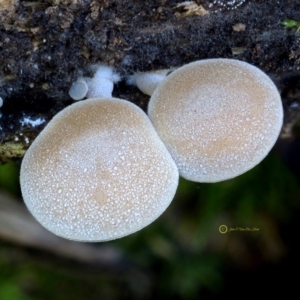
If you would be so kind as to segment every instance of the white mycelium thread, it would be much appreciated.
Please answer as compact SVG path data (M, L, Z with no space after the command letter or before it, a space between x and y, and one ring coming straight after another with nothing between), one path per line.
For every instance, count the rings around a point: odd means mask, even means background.
M79 102L68 107L56 115L37 138L26 153L22 163L20 180L24 200L29 210L38 221L49 230L58 235L72 240L83 241L104 241L116 239L137 231L151 223L163 213L173 199L178 183L178 170L166 148L159 138L147 116L136 106L124 100L111 98L109 99L91 99Z
M280 96L275 85L267 75L254 66L241 61L230 59L208 59L188 64L178 69L168 76L154 92L150 100L148 111L150 117L158 133L170 152L178 167L180 175L187 179L199 182L216 182L232 178L245 172L260 162L270 151L277 139L283 122L283 111Z
M223 10L232 10L236 9L248 0L210 0L209 3L208 8L211 9L218 11Z

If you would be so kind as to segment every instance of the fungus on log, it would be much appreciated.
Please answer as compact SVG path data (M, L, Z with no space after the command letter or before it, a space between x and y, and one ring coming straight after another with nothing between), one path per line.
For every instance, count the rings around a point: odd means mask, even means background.
M164 145L159 138L146 114L139 108L130 102L114 98L90 99L73 104L60 112L52 119L27 151L22 162L20 179L23 198L28 208L35 218L46 228L59 236L73 240L82 241L104 241L116 239L138 231L152 222L162 214L173 199L178 183L178 170L173 160Z
M177 164L180 175L187 179L198 182L216 182L232 178L244 173L259 163L268 153L276 142L283 123L283 110L280 95L275 85L269 77L256 67L242 61L230 59L207 59L188 64L171 73L155 90L151 97L148 109L149 116L156 130Z

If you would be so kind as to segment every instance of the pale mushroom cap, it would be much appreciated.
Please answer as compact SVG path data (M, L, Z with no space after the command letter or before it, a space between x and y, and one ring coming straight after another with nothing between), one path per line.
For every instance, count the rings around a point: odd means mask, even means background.
M145 94L151 96L154 91L158 85L162 82L170 71L169 69L165 69L163 70L152 71L144 72L138 72L134 74L134 76L135 82L138 88Z
M90 68L94 73L93 79L97 80L101 78L105 78L110 80L114 83L116 83L120 81L121 79L120 75L117 73L116 72L112 66L110 66L100 63L99 63L91 66Z
M144 112L132 103L124 100L111 98L109 99L90 99L73 104L56 115L36 139L26 153L22 163L20 179L23 198L29 210L40 223L49 230L58 235L72 240L83 241L104 241L116 239L138 231L152 222L162 214L171 202L177 189L179 175L176 165L155 131L150 121Z
M114 87L114 83L118 83L121 79L119 74L115 72L114 68L110 66L101 63L90 66L91 72L92 70L94 74L92 78L86 77L79 77L72 85L69 91L69 96L74 100L81 100L86 97L89 98L112 98L112 92Z
M83 78L78 78L72 85L69 91L69 96L74 100L82 100L87 94L88 90L88 86L86 80Z
M101 77L96 78L98 79L92 78L92 79L85 77L86 82L88 87L87 97L90 98L97 98L99 97L104 98L108 98L112 97L112 93L114 86L114 82L109 79Z
M283 110L280 96L276 87L270 78L259 69L247 63L231 59L208 59L191 63L178 69L168 76L155 90L150 100L148 112L156 130L170 152L178 167L180 175L187 179L198 182L216 182L232 178L245 172L257 165L268 153L276 142L282 126L283 118Z

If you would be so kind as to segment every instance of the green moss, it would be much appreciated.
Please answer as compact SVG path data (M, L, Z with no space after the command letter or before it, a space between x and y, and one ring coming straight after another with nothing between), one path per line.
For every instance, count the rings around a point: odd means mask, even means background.
M297 33L298 32L300 31L300 21L298 21L290 19L286 19L281 22L281 23L284 27L288 29L293 28L295 28Z
M0 165L0 188L5 191L12 194L20 194L19 175L19 173L20 165L15 163L7 163L3 165Z

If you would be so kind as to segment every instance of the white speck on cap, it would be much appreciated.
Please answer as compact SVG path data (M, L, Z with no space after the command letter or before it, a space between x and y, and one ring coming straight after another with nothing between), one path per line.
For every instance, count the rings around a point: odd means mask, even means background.
M20 179L23 198L28 208L35 218L46 228L59 236L73 240L82 241L104 241L116 239L135 232L150 224L163 213L173 199L178 183L178 169L166 148L159 138L146 114L139 108L128 101L112 98L108 99L90 99L73 104L59 113L52 119L26 152L22 162Z
M268 153L276 142L282 126L283 118L283 110L280 96L275 85L267 75L257 68L247 63L231 59L208 59L188 64L178 69L171 74L156 88L149 102L148 113L159 135L174 159L178 167L180 175L187 179L198 182L216 182L232 178L244 173L259 163Z

